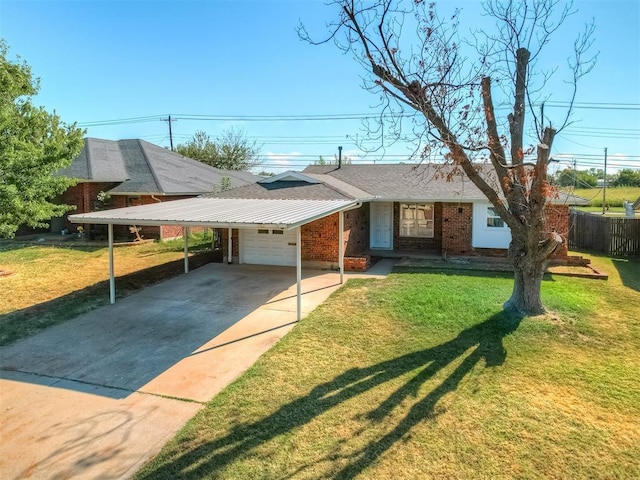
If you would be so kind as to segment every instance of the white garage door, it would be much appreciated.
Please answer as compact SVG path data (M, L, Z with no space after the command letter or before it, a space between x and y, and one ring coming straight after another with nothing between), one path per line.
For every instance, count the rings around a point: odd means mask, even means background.
M289 231L266 229L259 229L257 230L240 230L240 262L249 264L277 265L282 266L296 266L296 235L295 230Z

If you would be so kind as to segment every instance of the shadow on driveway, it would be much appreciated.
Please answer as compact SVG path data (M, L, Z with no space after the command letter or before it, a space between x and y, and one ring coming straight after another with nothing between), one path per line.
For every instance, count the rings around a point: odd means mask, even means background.
M208 264L188 274L153 286L59 325L50 328L34 336L0 348L0 378L16 379L17 372L23 382L31 377L51 379L50 386L73 388L83 391L89 386L104 387L103 394L113 398L123 398L148 384L170 368L198 352L208 351L292 326L295 321L295 295L286 292L295 287L295 270L290 268ZM240 329L232 338L220 339L216 345L208 345L212 340L240 321L252 315L260 317L247 329ZM175 388L156 393L182 398L193 399L187 392L181 391L179 381ZM309 283L309 295L327 289L325 281L319 288ZM307 272L307 278L320 275L327 272ZM195 374L193 381L202 380L202 375Z

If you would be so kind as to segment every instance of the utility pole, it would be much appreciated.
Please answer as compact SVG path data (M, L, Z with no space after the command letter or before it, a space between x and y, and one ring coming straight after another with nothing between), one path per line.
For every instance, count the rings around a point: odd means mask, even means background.
M171 115L170 114L167 119L161 119L164 121L168 122L169 127L170 147L171 151L174 151L173 139L172 132L172 123L178 120L172 119Z
M573 158L573 167L574 185L574 189L577 188L578 184L578 176L576 168L576 160L577 159Z
M606 209L606 198L607 176L607 148L604 148L604 179L603 188L602 213L604 216Z

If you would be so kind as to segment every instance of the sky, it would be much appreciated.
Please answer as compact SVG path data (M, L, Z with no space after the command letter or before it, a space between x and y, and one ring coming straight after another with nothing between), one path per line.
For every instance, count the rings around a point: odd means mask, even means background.
M327 33L326 23L337 18L336 8L315 0L110 1L106 0L0 0L0 35L9 45L9 59L20 56L40 79L42 88L33 103L55 112L65 121L87 129L86 136L109 139L139 138L169 148L169 115L174 144L187 142L198 129L214 137L233 127L260 146L263 170L278 173L288 169L300 170L320 157L332 160L340 147L353 162L396 162L406 160L409 149L399 143L367 156L356 147L366 134L362 116L377 117L379 97L361 87L366 73L350 54L345 55L331 43L315 46L300 40L295 28L302 22L317 39ZM624 168L640 168L640 3L636 0L576 0L577 11L555 35L545 60L562 69L577 32L593 19L596 25L594 51L600 51L596 68L580 83L571 126L556 137L552 153L557 169L575 165L577 169L603 168L606 147L609 173ZM480 15L478 0L448 1L439 2L447 9L454 5L462 9L461 30L492 28L488 20ZM567 102L566 87L559 76L547 84L548 104L544 116L559 117L564 111L551 105Z

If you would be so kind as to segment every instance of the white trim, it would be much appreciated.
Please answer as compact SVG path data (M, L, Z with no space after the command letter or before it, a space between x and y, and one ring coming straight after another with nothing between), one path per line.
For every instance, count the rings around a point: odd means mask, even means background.
M188 247L189 227L184 226L186 227L183 227L184 247L184 271L185 273L189 273L189 266L188 251Z
M110 304L115 304L115 286L114 263L114 244L113 225L109 223L108 228L108 238L109 260L109 278L110 300Z
M301 254L302 250L301 243L301 227L297 227L296 232L296 264L297 296L297 321L300 321L302 317L302 300L301 302L302 289L301 285L302 279Z
M487 202L478 202L473 204L472 231L472 247L477 248L487 248L508 249L511 239L511 231L505 223L503 227L487 227L488 209L494 206Z

